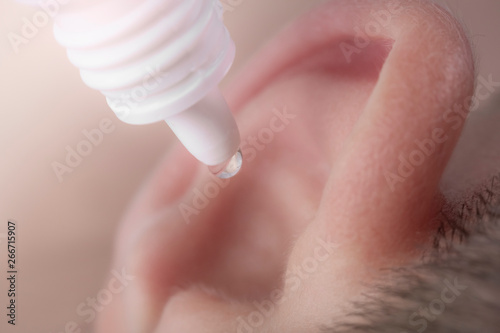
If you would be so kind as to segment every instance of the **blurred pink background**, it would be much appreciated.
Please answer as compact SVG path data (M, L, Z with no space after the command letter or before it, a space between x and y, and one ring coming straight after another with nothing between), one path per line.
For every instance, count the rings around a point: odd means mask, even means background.
M51 23L45 27L26 45L21 45L18 54L14 52L7 37L9 32L19 32L24 18L31 18L36 9L5 0L0 0L0 108L3 119L0 124L0 238L6 231L7 219L18 221L18 239L19 290L18 325L14 328L6 325L5 310L1 311L0 331L27 332L63 332L67 321L84 322L75 311L78 305L89 297L95 297L106 275L110 258L114 231L124 209L140 183L160 158L173 140L173 135L164 123L145 126L132 126L121 123L107 106L103 97L83 84L76 69L69 64L64 51L53 39ZM243 0L222 2L240 4L225 14L225 20L237 46L237 58L232 70L223 84L227 84L253 53L281 27L302 12L322 1L304 0ZM486 77L491 74L498 81L500 77L500 43L497 36L500 31L500 2L496 0L456 1L440 1L467 25L479 58L479 73ZM93 150L71 174L65 174L61 183L51 168L54 161L64 162L67 146L74 147L84 138L82 131L96 129L103 118L109 118L115 127L111 133L104 135L103 142ZM0 276L6 271L5 240L0 239ZM5 309L7 285L4 277L0 281L0 308Z

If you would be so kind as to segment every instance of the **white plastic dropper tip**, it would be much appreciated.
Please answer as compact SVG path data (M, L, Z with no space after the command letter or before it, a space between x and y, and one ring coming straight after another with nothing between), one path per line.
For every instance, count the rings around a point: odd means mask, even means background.
M213 174L222 179L227 179L231 178L237 174L240 170L243 162L241 150L238 150L236 154L227 161L218 165L214 166L209 166L209 169Z

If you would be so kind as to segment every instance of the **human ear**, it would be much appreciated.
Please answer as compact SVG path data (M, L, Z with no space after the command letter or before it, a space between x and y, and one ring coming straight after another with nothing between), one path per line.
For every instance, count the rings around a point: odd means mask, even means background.
M118 298L101 318L101 331L116 329L120 312L133 319L135 331L182 332L213 332L236 331L245 323L257 332L276 331L299 332L328 321L333 312L362 292L363 286L378 269L407 263L418 257L421 247L428 243L435 227L431 217L439 207L438 182L462 128L442 118L447 110L461 104L466 115L468 109L464 102L472 93L474 69L469 45L458 23L441 9L427 1L332 1L307 14L287 29L264 50L238 79L241 83L227 92L228 102L240 112L238 121L244 124L243 138L249 137L268 123L276 100L286 101L288 112L298 117L250 162L245 169L187 224L179 214L180 203L191 198L192 189L204 189L209 179L196 173L195 165L177 148L161 164L136 199L126 217L118 239L115 266L126 265L135 277L134 287ZM253 325L248 322L255 310L255 302L271 302L273 310L265 322ZM292 272L298 267L307 267L307 274L287 278L286 272ZM369 38L362 44L356 31L364 31ZM315 207L312 215L307 212L309 206Z

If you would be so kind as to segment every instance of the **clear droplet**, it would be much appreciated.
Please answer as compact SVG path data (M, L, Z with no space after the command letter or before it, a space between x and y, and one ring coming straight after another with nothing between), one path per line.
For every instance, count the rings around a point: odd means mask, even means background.
M222 179L226 179L231 178L237 174L240 170L243 162L241 150L238 150L236 154L227 161L218 165L214 166L209 166L209 169L213 174Z

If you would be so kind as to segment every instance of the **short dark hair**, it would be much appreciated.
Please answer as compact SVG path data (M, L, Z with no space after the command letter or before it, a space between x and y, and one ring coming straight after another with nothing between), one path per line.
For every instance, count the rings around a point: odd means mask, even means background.
M435 249L420 263L412 266L390 270L391 283L380 282L370 288L370 292L364 295L364 300L354 303L347 317L334 321L331 327L320 329L324 333L338 332L407 333L422 332L443 333L500 332L500 190L500 175L492 179L490 185L465 200L457 209L444 211L440 217L441 224L434 243Z

